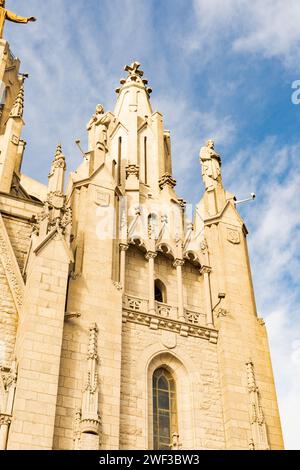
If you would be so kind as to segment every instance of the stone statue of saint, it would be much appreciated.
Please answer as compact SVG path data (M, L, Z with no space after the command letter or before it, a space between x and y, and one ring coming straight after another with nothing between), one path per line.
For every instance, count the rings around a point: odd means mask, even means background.
M99 152L105 154L106 150L107 138L107 130L111 120L109 113L105 113L104 108L101 104L97 104L95 112L90 120L87 125L87 129L89 132L89 148L97 148Z
M12 12L6 9L5 8L5 0L0 0L0 38L4 37L3 36L3 32L5 20L8 20L17 23L26 23L36 21L36 17L25 17L19 16Z
M92 125L99 125L104 116L104 109L103 105L99 104L96 106L96 110L92 117L87 125L87 130L92 130L90 129L94 126Z
M221 183L221 158L219 154L215 151L214 146L214 140L208 140L205 146L201 148L200 153L200 161L202 169L202 175L204 183L206 189L210 188L215 187L217 183Z

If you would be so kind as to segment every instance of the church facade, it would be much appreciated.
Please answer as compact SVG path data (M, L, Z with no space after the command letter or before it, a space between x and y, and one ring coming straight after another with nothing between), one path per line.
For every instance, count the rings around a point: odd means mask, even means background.
M190 449L283 449L283 441L266 331L263 319L257 316L246 240L247 229L236 209L235 197L224 189L221 171L221 158L209 140L199 153L205 192L189 220L185 201L176 194L172 168L170 132L165 129L161 113L153 111L150 100L151 91L138 62L125 67L126 75L120 82L114 112L107 112L99 105L87 126L88 146L81 165L69 175L65 191L66 160L61 145L55 150L46 186L23 174L21 166L26 143L22 138L24 98L24 77L19 74L19 62L11 53L7 41L0 40L0 78L4 85L0 126L0 449L163 449L167 450Z

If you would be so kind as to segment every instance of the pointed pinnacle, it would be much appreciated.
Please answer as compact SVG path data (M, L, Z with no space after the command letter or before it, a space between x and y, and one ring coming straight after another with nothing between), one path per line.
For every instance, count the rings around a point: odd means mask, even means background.
M56 150L55 155L55 159L57 159L63 157L62 150L62 145L60 144L58 144Z
M9 116L12 117L18 117L22 118L23 117L24 105L24 85L21 85L20 89L17 96L15 100Z

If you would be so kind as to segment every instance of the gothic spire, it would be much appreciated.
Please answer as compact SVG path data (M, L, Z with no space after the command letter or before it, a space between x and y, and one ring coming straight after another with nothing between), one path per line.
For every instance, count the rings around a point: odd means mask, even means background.
M127 126L129 117L130 115L135 114L143 118L152 115L153 112L151 106L150 99L150 94L152 91L148 86L148 80L144 78L144 73L141 69L140 62L135 61L130 65L125 65L124 70L128 73L127 77L120 80L120 84L121 86L116 89L118 96L117 103L114 112L118 119L122 121L125 126Z

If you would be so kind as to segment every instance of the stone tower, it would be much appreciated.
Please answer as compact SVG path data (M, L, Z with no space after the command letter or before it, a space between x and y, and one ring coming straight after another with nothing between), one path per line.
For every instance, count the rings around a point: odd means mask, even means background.
M79 168L70 175L66 191L64 185L66 162L61 145L57 146L50 170L47 187L21 173L21 163L25 142L21 140L24 90L18 71L19 63L11 54L6 41L1 41L1 78L6 85L0 124L0 281L1 285L0 338L1 379L0 386L0 447L6 449L282 449L283 442L266 332L263 320L257 317L246 240L247 230L235 207L235 198L224 189L221 174L221 159L210 140L201 150L200 156L205 192L195 211L193 220L188 220L185 201L177 196L172 172L170 132L164 129L162 114L152 110L147 82L137 62L125 67L128 76L121 80L114 112L106 112L100 104L87 126L88 149Z

